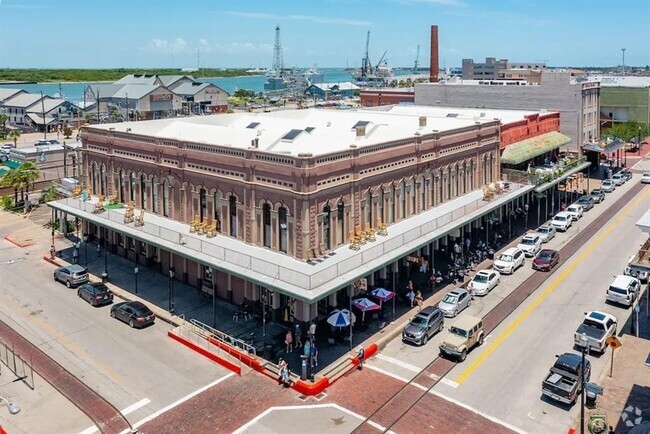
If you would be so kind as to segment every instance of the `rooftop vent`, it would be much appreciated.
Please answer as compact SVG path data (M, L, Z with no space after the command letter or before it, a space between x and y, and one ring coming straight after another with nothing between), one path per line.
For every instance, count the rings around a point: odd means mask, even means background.
M259 148L259 139L257 138L255 138L251 140L251 147L256 148L256 149Z
M425 127L427 124L427 118L424 116L420 116L419 119L419 127Z
M365 121L361 120L362 121L359 121L351 128L355 129L361 126L365 128L370 122L369 121Z
M458 113L449 113L445 116L449 118L454 118L458 117Z
M366 135L366 126L364 125L358 125L360 126L355 126L356 132L356 137L362 137Z

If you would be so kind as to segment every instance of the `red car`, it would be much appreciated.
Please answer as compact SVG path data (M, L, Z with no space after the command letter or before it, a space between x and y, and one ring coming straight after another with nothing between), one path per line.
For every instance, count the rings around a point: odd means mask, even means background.
M542 249L538 254L532 262L533 269L543 271L550 271L554 266L558 264L559 260L559 252L555 250L549 249Z

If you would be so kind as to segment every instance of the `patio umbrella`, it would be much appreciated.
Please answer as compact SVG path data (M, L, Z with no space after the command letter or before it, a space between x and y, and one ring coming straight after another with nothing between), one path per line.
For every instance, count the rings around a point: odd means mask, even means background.
M381 308L383 301L387 301L392 299L395 295L395 293L387 290L384 288L377 288L371 291L371 295L376 298L379 299L380 303L380 308Z
M362 323L365 319L365 312L368 311L379 310L380 306L377 304L366 298L362 298L355 300L351 303L362 311Z
M335 327L346 327L350 325L350 319L353 324L356 320L356 316L347 309L337 310L332 311L326 322Z

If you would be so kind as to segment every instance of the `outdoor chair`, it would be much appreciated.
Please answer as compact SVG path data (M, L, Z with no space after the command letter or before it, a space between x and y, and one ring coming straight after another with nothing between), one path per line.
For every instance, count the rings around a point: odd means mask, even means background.
M212 223L212 224L206 231L206 236L209 238L215 237L217 234L217 225L216 221Z
M98 203L96 203L94 207L94 211L95 213L103 211L104 209L105 195L100 195L99 198Z
M205 234L209 226L208 223L207 218L203 218L203 220L197 227L197 232L200 236L201 235Z
M195 215L193 220L190 223L190 233L193 233L197 231L199 223L199 215Z
M79 198L77 197L81 196L82 191L82 187L79 185L78 185L73 188L72 194L74 198Z
M378 229L377 234L383 236L387 236L388 232L387 231L387 226L386 224L381 222L381 220L378 220Z
M135 217L135 221L134 225L137 226L143 226L144 224L144 219L145 211L144 208L141 212L139 216Z
M376 241L376 239L375 230L372 228L368 228L365 233L366 233L366 238L367 240L372 242Z
M119 202L118 196L116 195L114 195L110 197L110 205L117 205Z

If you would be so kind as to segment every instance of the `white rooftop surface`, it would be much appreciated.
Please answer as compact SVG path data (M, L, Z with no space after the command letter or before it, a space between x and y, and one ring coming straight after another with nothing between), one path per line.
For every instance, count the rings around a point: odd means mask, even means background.
M348 243L334 250L334 255L312 264L260 247L247 244L226 235L218 235L212 238L189 233L189 225L146 212L143 227L123 223L124 208L95 214L91 212L97 200L96 196L84 203L79 199L70 198L47 203L52 207L144 241L218 269L226 271L269 288L306 301L314 301L367 274L407 255L437 238L531 190L535 187L512 184L509 191L490 202L483 201L483 191L477 190L388 227L388 236L377 236L375 242L369 241L358 250L350 249ZM178 243L180 234L186 240L185 244Z
M413 137L415 133L426 134L434 130L447 131L472 126L477 122L484 123L493 122L495 118L501 119L506 123L524 119L524 116L540 112L512 110L490 110L412 106L394 106L387 109L376 110L370 109L343 111L311 109L278 111L269 113L243 113L97 125L91 126L89 130L97 129L124 132L130 128L130 133L176 140L226 146L242 149L250 148L252 139L259 139L259 150L295 156L301 153L310 153L316 156L346 150L354 143L358 148ZM365 136L357 138L354 126L359 120L368 122ZM303 130L292 140L283 140L284 136L292 130ZM428 117L426 127L419 127L419 116ZM254 128L246 128L252 123L260 123ZM449 113L457 114L457 117L447 117ZM313 128L312 132L303 131L309 127Z
M589 76L589 81L597 81L601 83L601 87L619 87L642 88L650 88L650 77L644 76L645 77L627 76L615 76L595 75L593 76Z

